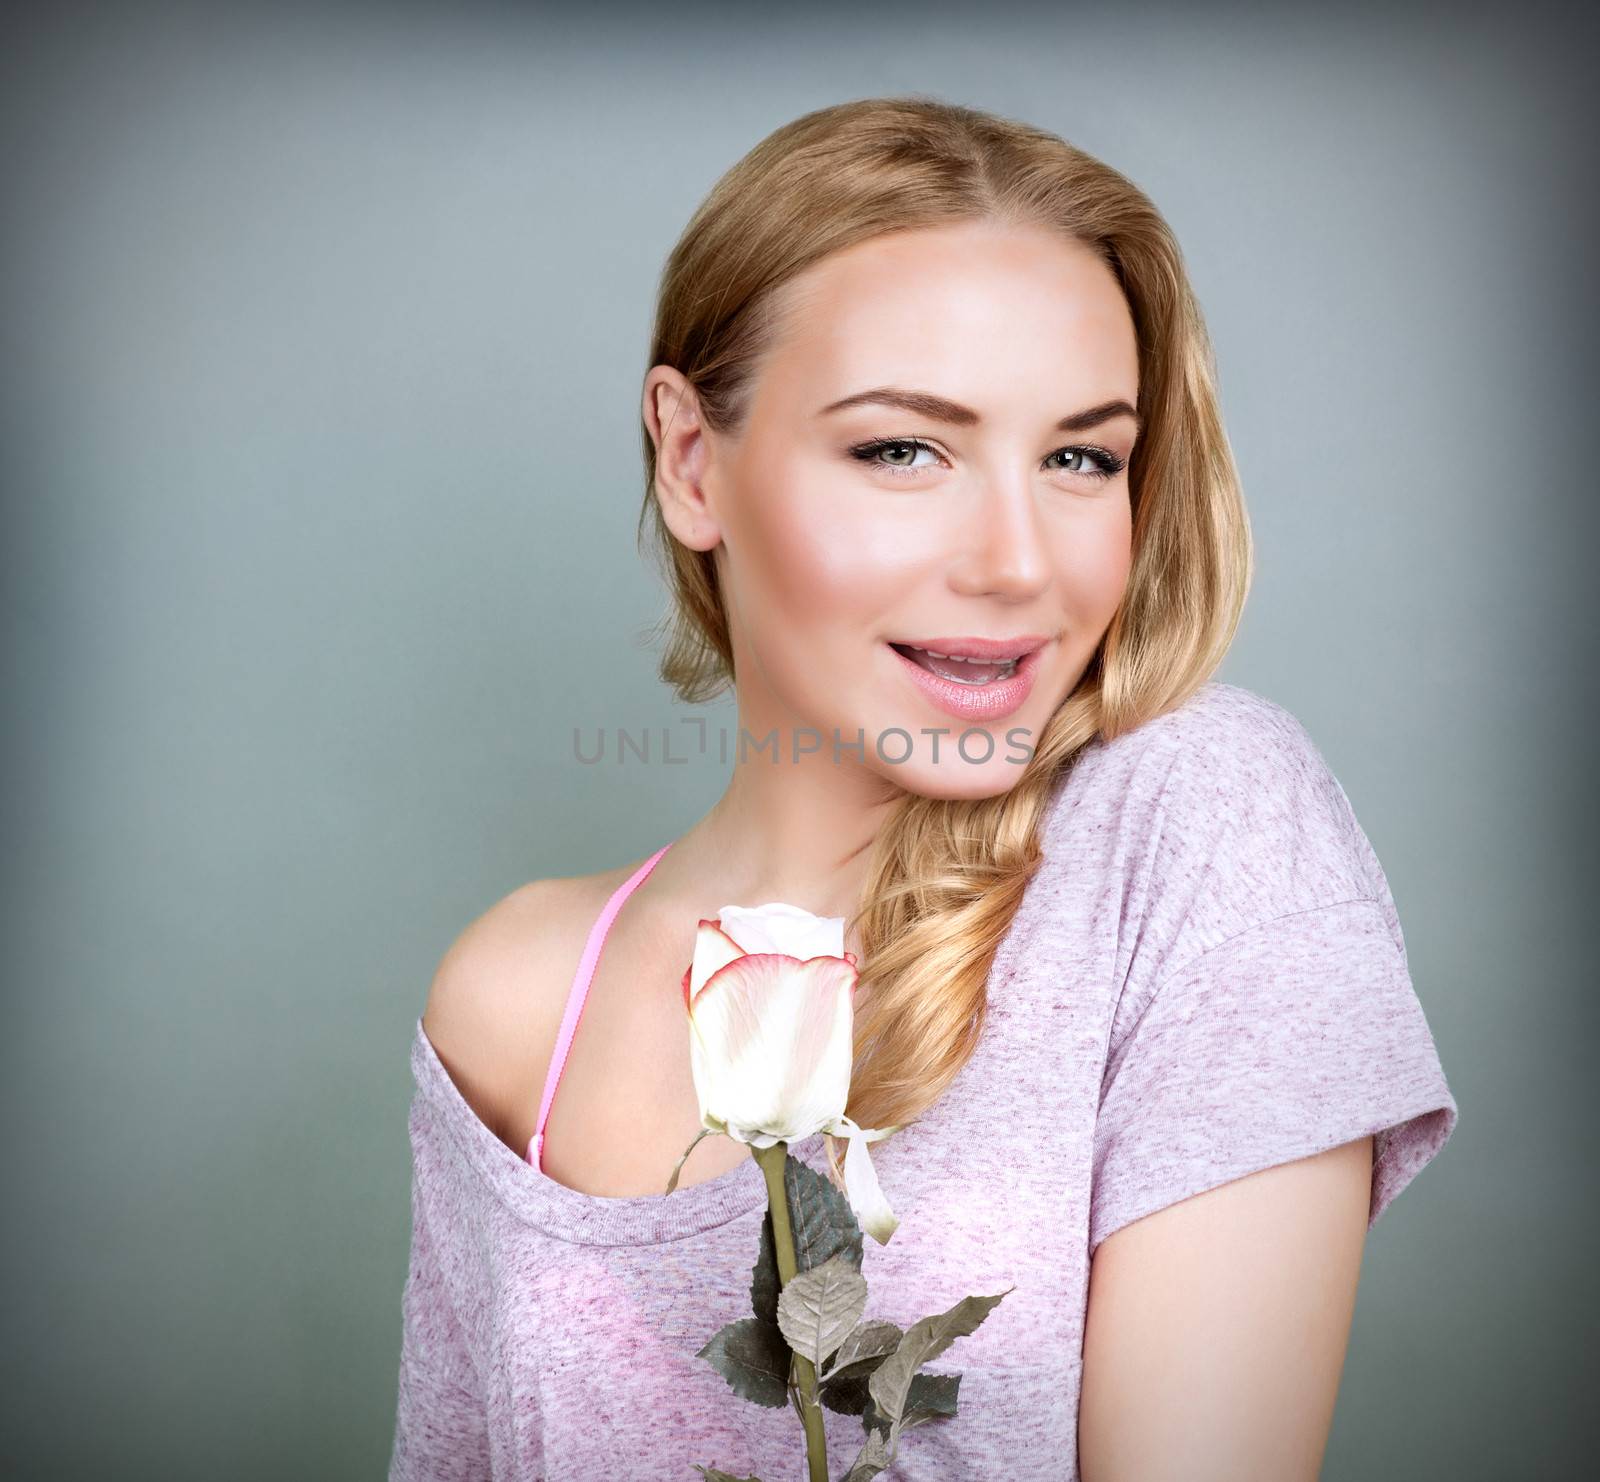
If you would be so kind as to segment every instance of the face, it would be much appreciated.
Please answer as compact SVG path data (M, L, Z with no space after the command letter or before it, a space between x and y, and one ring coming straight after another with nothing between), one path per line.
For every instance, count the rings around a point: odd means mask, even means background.
M791 732L807 727L831 766L836 738L845 765L865 766L898 788L944 798L993 796L1015 784L1048 719L1079 681L1125 593L1132 551L1127 464L1137 436L1138 363L1134 323L1114 275L1086 248L1042 230L967 224L884 236L833 255L785 287L781 336L759 371L746 423L732 439L699 427L690 395L673 411L683 380L661 367L659 490L669 528L690 547L714 550L731 619L741 724L757 739L775 728L788 758ZM1020 641L1032 648L1014 669L953 662L966 640ZM950 654L943 660L910 654L911 646Z

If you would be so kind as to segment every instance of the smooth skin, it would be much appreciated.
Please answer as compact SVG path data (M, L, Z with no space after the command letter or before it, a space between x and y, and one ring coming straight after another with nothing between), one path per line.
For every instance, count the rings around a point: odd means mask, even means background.
M1270 1168L1179 1202L1119 1229L1100 1243L1092 1260L1079 1417L1080 1476L1087 1482L1311 1482L1319 1476L1350 1331L1367 1223L1371 1184L1372 1138L1364 1137L1315 1156Z
M827 257L784 288L780 337L758 370L746 424L732 437L707 427L687 381L671 366L652 367L643 386L643 416L657 449L656 498L675 539L715 556L731 621L739 727L755 739L776 734L782 751L738 756L725 794L664 856L615 922L546 1131L546 1171L590 1193L651 1194L699 1126L677 986L698 919L729 901L785 900L821 915L848 917L858 905L870 844L901 796L993 797L1021 776L1006 736L1017 726L1035 737L1080 679L1127 589L1132 525L1126 464L1140 432L1136 414L1115 410L1067 433L1062 418L1139 399L1136 332L1115 276L1087 249L1045 231L968 223L881 236ZM1079 1434L1083 1482L1314 1478L1325 1445L1353 1311L1370 1191L1370 1138L1227 1184L1141 1219L1104 1240L1092 1261ZM439 965L423 1026L472 1107L518 1153L526 1147L567 990L589 923L637 860L597 876L532 882L494 906L464 932ZM1019 711L990 723L992 759L968 763L952 744L967 724L933 709L887 646L891 638L1048 634L1037 684ZM681 1184L716 1176L748 1153L726 1139L706 1138L684 1166ZM894 726L917 737L904 763L879 758L874 738ZM883 387L920 393L920 401L825 407ZM804 731L825 744L796 758L792 740ZM864 755L832 750L864 733ZM1104 479L1097 452L1124 466ZM863 458L864 443L903 440ZM938 750L922 728L945 727Z

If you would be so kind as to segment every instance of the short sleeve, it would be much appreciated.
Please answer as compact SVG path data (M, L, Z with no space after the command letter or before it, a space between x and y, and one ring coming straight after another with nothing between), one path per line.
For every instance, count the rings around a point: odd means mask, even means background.
M1115 1230L1168 1205L1268 1167L1300 1159L1370 1134L1375 1138L1369 1226L1445 1144L1458 1113L1384 900L1354 899L1283 914L1235 934L1181 965L1160 984L1106 1066L1094 1135L1089 1251Z
M492 1476L485 1394L454 1306L430 1227L419 1175L414 1172L412 1187L412 1228L409 1269L401 1300L402 1336L395 1428L387 1482L484 1482ZM412 1134L414 1151L424 1134L424 1110L419 1100L413 1103Z

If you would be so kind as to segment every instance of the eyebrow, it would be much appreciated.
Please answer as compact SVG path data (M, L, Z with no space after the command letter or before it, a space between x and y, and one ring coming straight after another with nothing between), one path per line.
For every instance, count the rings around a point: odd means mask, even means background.
M857 406L870 404L890 406L935 420L962 426L973 426L982 421L979 412L932 393L893 387L877 387L848 396L825 406L818 411L819 416ZM1113 399L1065 416L1056 425L1055 430L1072 433L1088 430L1119 416L1130 417L1142 432L1143 420L1133 406L1123 399Z

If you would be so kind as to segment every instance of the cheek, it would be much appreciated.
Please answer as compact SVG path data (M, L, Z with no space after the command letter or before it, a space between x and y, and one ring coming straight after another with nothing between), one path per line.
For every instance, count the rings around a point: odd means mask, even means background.
M862 498L856 491L831 487L828 480L799 478L782 485L772 483L744 504L733 538L739 552L733 564L747 567L752 578L747 589L762 609L818 627L881 611L887 596L895 591L917 558L908 546L906 526L882 503Z
M1125 592L1131 565L1132 523L1129 505L1125 499L1093 512L1091 517L1069 520L1055 534L1055 569L1069 612L1081 623L1104 625L1109 622Z

